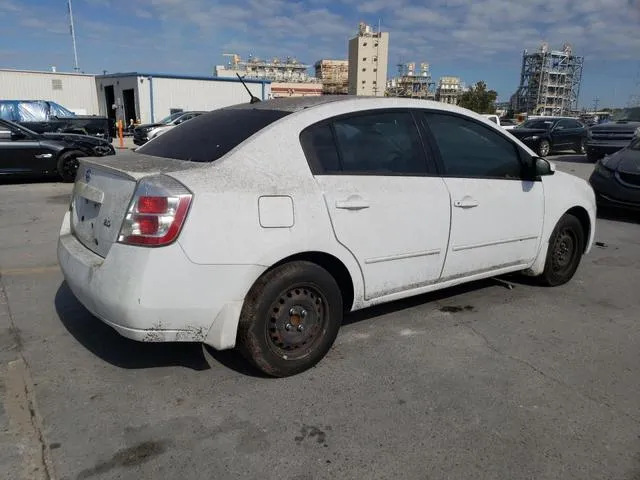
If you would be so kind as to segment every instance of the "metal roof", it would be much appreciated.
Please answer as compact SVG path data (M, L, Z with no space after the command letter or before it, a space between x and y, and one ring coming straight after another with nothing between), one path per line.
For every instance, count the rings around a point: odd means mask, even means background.
M172 79L195 80L230 82L241 83L238 78L217 77L209 76L201 76L181 75L165 73L126 72L121 73L115 73L103 75L96 75L97 80L98 79L132 77L146 77ZM270 80L247 79L243 79L246 84L271 84Z

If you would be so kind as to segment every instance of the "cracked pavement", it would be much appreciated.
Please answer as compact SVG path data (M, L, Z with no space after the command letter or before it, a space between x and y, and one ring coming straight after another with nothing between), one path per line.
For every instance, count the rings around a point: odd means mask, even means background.
M0 346L2 407L0 411L0 477L15 479L54 479L231 478L296 480L332 478L563 479L640 479L640 221L624 215L598 220L597 246L584 261L572 283L559 288L541 288L514 281L514 289L492 279L350 314L332 351L318 367L293 378L275 380L257 377L234 352L214 352L193 344L142 344L126 340L92 317L71 296L56 265L55 243L71 186L47 183L0 185ZM592 168L579 156L558 156L558 168L586 178Z

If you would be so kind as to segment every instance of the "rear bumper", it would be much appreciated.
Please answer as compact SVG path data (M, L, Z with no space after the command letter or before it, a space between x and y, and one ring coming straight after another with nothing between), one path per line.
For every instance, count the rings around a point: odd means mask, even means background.
M178 243L163 248L144 248L113 244L106 258L98 256L82 245L71 233L68 213L63 221L58 244L58 261L67 284L80 303L95 316L112 327L124 337L143 342L204 342L218 349L234 348L238 321L244 297L256 278L264 271L264 267L249 265L198 265L189 260Z

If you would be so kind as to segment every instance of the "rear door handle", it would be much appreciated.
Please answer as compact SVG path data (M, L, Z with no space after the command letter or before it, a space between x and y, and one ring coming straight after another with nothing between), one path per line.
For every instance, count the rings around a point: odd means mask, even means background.
M359 197L352 197L350 198L336 201L335 207L339 209L354 210L360 210L365 209L370 207L369 203L363 199Z
M454 202L454 206L460 208L473 208L478 206L479 202L476 200L469 198L464 198L466 199L456 201Z

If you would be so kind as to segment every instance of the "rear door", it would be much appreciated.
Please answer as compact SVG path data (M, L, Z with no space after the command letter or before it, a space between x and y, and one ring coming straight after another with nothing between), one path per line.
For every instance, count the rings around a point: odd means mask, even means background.
M438 282L444 262L450 223L450 204L448 191L442 179L435 175L427 159L421 138L412 114L407 110L376 110L343 116L308 128L300 134L304 150L317 182L321 187L337 240L349 250L357 260L363 274L366 300Z
M496 130L465 116L440 112L424 112L423 117L427 131L425 135L439 152L438 165L451 196L451 231L447 256L442 276L443 281L450 279L494 271L503 268L519 266L525 267L535 259L541 236L544 212L544 194L542 182L525 180L524 167L519 151L506 132Z
M575 146L575 140L576 132L572 125L571 121L566 119L562 119L557 122L553 128L552 132L553 146L555 148L571 148Z

